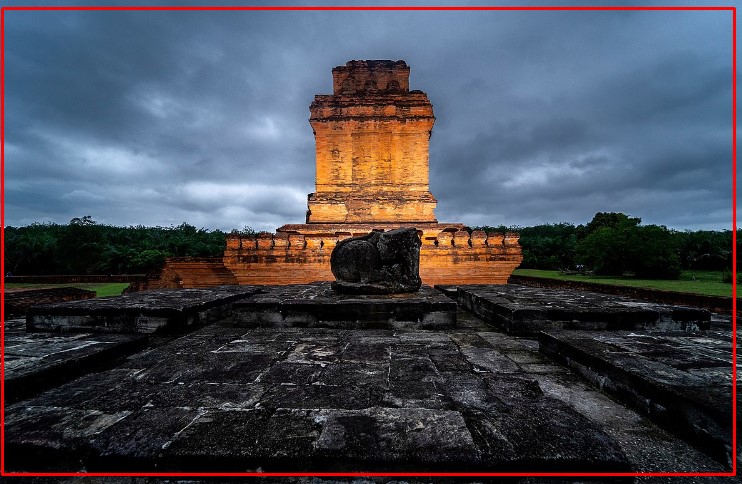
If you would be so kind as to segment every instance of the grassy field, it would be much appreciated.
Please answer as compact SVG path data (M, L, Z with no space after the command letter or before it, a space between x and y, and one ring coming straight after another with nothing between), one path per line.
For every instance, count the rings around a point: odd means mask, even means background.
M579 275L565 275L557 271L526 269L516 269L513 274L518 275L540 277L568 281L576 281L589 283L628 286L706 295L732 297L732 284L722 282L722 271L684 271L679 280L659 280L637 279L630 277L595 276Z
M76 287L96 292L96 296L99 297L114 296L121 295L122 291L129 286L129 283L82 283L60 284L35 284L13 283L4 284L7 289L24 288L35 288L72 287Z
M731 297L732 284L722 282L722 272L706 271L684 271L679 280L655 280L637 279L630 277L591 276L581 275L565 275L557 271L526 269L516 269L513 274L526 276L541 277L560 280L648 288L706 295ZM97 297L115 296L120 294L130 284L126 283L81 283L77 284L40 285L28 284L6 284L7 289L18 288L69 287L78 287L96 292Z

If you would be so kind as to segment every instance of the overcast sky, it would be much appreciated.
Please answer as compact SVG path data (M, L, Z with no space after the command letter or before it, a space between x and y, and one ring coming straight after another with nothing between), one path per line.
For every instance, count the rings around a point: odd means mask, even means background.
M101 224L174 226L183 222L210 229L252 228L272 231L285 223L304 223L307 194L314 191L314 140L308 118L313 95L332 92L331 69L352 59L404 59L411 68L410 87L427 92L437 117L430 144L430 187L438 201L437 220L475 225L529 225L560 222L587 223L597 211L618 211L676 229L731 229L732 171L732 16L730 11L656 12L502 11L484 12L364 11L96 12L6 11L5 158L5 222L14 226L47 221L61 223L88 214Z

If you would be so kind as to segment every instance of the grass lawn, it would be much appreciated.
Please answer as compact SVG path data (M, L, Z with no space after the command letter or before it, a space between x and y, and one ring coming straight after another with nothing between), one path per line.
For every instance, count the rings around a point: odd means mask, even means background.
M638 279L631 277L597 276L575 275L564 275L558 271L527 269L516 269L513 274L518 275L538 277L569 281L638 287L715 296L732 297L732 284L722 282L722 271L684 271L679 280L658 280Z
M540 277L561 280L648 288L705 295L731 297L732 284L722 282L722 271L684 271L679 280L657 280L637 279L630 277L596 276L576 275L565 275L555 270L516 269L513 274L527 276ZM115 296L120 294L130 283L86 283L49 285L34 284L10 283L5 285L8 289L17 288L78 287L96 292L97 297Z
M122 291L129 286L129 283L81 283L59 284L38 284L16 283L8 283L4 286L9 289L20 288L37 288L72 287L76 287L96 292L96 296L99 297L114 296L121 295Z

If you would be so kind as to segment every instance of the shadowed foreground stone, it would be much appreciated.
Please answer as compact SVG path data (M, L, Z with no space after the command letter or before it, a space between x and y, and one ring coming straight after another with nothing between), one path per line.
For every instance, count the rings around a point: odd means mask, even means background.
M339 242L331 254L331 270L336 279L332 284L332 288L340 292L350 294L387 294L417 292L421 286L421 280L419 275L420 241L417 232L414 228L402 228L385 232L373 232L365 236L351 238Z
M438 291L426 286L414 293L384 294L342 294L332 289L329 282L318 282L312 284L285 286L263 287L263 292L234 303L232 307L233 319L237 325L245 327L318 327L352 329L370 328L423 329L447 329L456 327L456 304Z
M84 374L98 370L116 361L116 359L144 349L147 344L147 337L143 335L99 334L81 333L73 336L54 333L27 333L22 319L5 321L4 357L5 385L5 402L14 402L58 385Z
M120 296L37 306L30 309L27 316L27 330L35 331L134 333L152 333L156 331L181 332L187 329L207 324L227 316L233 302L260 292L260 288L253 286L220 286L212 288L172 290L156 290L131 293Z
M601 389L610 393L663 426L709 454L724 464L731 465L732 420L731 341L724 335L711 332L701 335L683 333L633 332L612 332L608 334L582 331L552 331L539 334L539 347L541 352L574 370ZM737 407L742 403L738 393Z
M115 471L326 471L350 472L367 471L528 471L628 471L630 467L624 453L612 438L569 406L543 394L538 384L511 361L507 373L494 373L490 363L505 358L483 338L471 332L303 329L242 329L218 323L129 358L115 368L79 379L6 408L6 465L10 470Z
M56 287L54 288L32 289L6 290L4 304L4 315L5 319L15 315L25 315L30 308L37 305L80 300L91 299L96 297L96 292L74 287Z
M457 311L457 328L431 325L436 331L418 330L433 309L454 308L451 300L427 287L414 294L352 296L335 293L327 282L302 286L266 287L233 300L228 287L216 297L213 316L225 317L185 335L148 336L151 346L134 355L87 369L91 372L66 383L55 381L48 390L5 405L5 463L8 471L197 472L293 471L394 472L721 472L730 467L718 454L725 444L711 438L696 448L659 427L640 414L594 389L567 368L588 367L607 391L623 381L605 368L620 366L644 379L629 381L637 399L668 415L690 400L694 410L676 418L675 426L686 425L716 436L728 433L719 419L701 403L723 403L731 387L730 322L715 317L714 329L680 333L601 331L559 333L576 336L560 366L539 351L539 341L498 332L465 310ZM69 359L85 361L87 348L77 348L77 341L102 341L111 335L69 333L23 333L21 321L6 327L6 338L17 333L11 353L22 356L26 367L42 369L46 353L67 354ZM680 397L666 404L655 396L671 385ZM587 311L592 296L583 293ZM565 311L559 298L550 303ZM89 345L98 354L105 345ZM154 295L147 310L157 308ZM172 309L173 301L166 298L164 307ZM701 452L715 454L717 462Z
M501 327L510 334L535 334L542 330L561 329L602 330L619 330L642 329L694 331L709 328L711 319L709 311L702 309L642 302L617 296L580 291L537 288L515 285L458 285L457 302L487 322Z

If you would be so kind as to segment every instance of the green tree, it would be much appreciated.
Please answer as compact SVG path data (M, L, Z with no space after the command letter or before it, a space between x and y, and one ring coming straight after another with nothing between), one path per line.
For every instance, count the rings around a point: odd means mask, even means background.
M568 269L575 266L575 226L568 223L548 224L520 229L520 243L523 249L524 259L522 267L528 268L554 270L559 269Z
M56 273L61 269L58 256L58 240L60 236L60 226L53 224L40 224L36 223L29 226L17 228L11 227L5 228L5 271L14 274L39 274Z
M104 251L104 242L102 232L95 221L88 215L81 218L73 218L63 231L58 243L60 261L64 267L64 272L70 274L91 274L95 272L95 267L99 264L101 256Z
M680 258L673 233L664 226L649 225L647 226L639 226L630 239L627 255L627 262L628 270L634 273L636 277L666 279L676 279L680 276L681 270Z
M639 226L641 219L632 217L619 213L598 213L589 224L580 230L582 239L577 242L576 251L578 262L592 268L595 273L600 275L621 276L628 273L644 278L678 278L680 274L680 259L674 234L665 227L655 225Z
M635 227L627 226L621 228L615 227L601 227L587 235L584 239L577 243L576 250L576 258L578 263L590 268L597 274L602 275L621 276L628 270L626 256L629 245L629 240Z
M724 231L688 231L675 233L675 237L678 248L682 267L686 269L707 270L731 270L732 260L732 231L726 230Z
M142 251L131 259L129 266L131 272L138 273L146 273L154 271L162 267L169 254L165 251L154 249L148 249Z
M581 225L577 227L575 232L578 240L582 240L594 232L602 228L615 228L620 226L625 227L632 226L636 226L641 223L641 219L639 218L630 217L622 213L610 212L598 212L588 224L584 226Z

